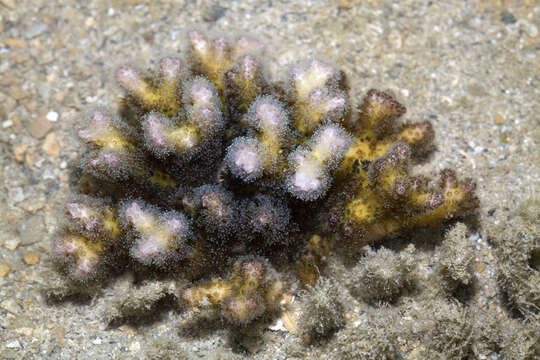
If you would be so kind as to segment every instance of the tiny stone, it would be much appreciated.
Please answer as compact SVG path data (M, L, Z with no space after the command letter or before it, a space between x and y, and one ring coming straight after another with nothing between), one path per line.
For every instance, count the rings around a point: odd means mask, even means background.
M44 23L34 23L24 31L24 36L29 39L35 38L36 37L40 35L46 31L48 27L48 25Z
M468 91L470 95L479 97L487 95L486 94L486 92L484 88L481 84L477 83L473 83L467 87L467 91Z
M99 338L97 338L93 340L92 343L96 345L98 345L102 344L102 340Z
M25 335L27 337L31 337L33 332L33 329L28 327L23 327L16 330L17 333Z
M349 9L353 8L353 1L351 0L339 0L338 7L338 8L343 9Z
M52 128L52 124L44 118L43 117L39 117L28 127L28 131L33 138L39 139L43 138Z
M23 99L19 101L21 102L21 103L29 112L33 113L37 112L39 106L38 102L32 99Z
M537 26L523 19L518 22L518 25L520 30L524 30L526 34L532 38L536 38L538 34L538 30Z
M59 165L61 169L65 169L67 167L67 163L64 159L60 164L61 165Z
M17 225L17 231L23 245L27 246L39 242L43 237L43 235L46 231L42 216L39 214L34 214L34 215L21 219Z
M9 91L10 91L10 95L13 99L18 100L24 99L24 98L28 97L28 93L26 92L21 88L17 86L12 86Z
M0 0L0 4L1 4L7 8L12 10L16 8L15 1L16 0Z
M392 47L396 49L400 49L402 46L402 38L400 32L396 30L392 30L388 36L388 41Z
M28 253L23 256L24 260L27 265L34 265L38 263L39 263L39 258L37 254L33 253Z
M284 323L282 319L280 318L278 318L275 322L268 327L270 330L275 331L282 331L286 332L287 330L287 329L284 325Z
M12 86L15 82L16 81L16 77L12 74L6 74L4 73L0 79L0 85L3 86Z
M16 238L11 238L13 239L9 239L4 242L4 247L11 251L13 251L17 249L21 242L20 239Z
M59 114L55 111L49 111L46 116L47 120L48 120L52 122L56 122L58 120L59 116Z
M21 307L20 306L15 299L11 297L3 301L0 305L1 308L13 314L17 314L21 311Z
M21 345L19 341L18 340L14 340L9 342L4 345L8 348L13 349L17 349L21 348Z
M61 326L57 326L55 330L55 336L57 340L60 340L64 338L65 336L65 328Z
M517 21L517 20L513 14L505 10L501 14L501 21L505 24L507 25L516 23Z
M505 123L505 119L498 113L493 116L493 120L496 125L501 125Z
M15 188L11 191L10 192L12 202L15 203L21 202L25 197L23 189L20 187L16 187L18 188Z
M0 278L5 276L9 273L10 269L8 265L4 264L0 264Z
M13 49L21 49L26 47L26 43L22 40L14 38L5 38L4 41L5 45Z
M53 131L53 133L49 133L46 137L42 146L42 150L48 155L55 157L58 157L60 154L60 147L56 137L56 135Z
M139 342L137 341L133 341L135 342L130 343L129 347L127 348L131 351L137 352L138 351L141 349L141 346Z
M225 13L227 9L217 4L210 3L210 4L205 7L204 6L202 17L204 21L209 22L214 22L221 18Z
M484 263L478 263L476 267L477 271L480 273L484 271L486 267L486 264Z
M23 162L24 160L24 155L26 152L28 148L28 145L24 144L23 145L15 146L13 149L13 153L16 161L19 162Z
M92 27L95 23L95 19L92 17L90 17L85 20L85 26L88 27Z
M137 331L131 327L127 325L123 325L118 328L118 329L123 332L129 334L133 335L137 334Z
M155 32L151 31L149 31L142 34L142 38L149 44L153 44L155 39Z
M2 122L2 126L4 129L7 128L11 127L13 125L13 121L11 120L6 120Z

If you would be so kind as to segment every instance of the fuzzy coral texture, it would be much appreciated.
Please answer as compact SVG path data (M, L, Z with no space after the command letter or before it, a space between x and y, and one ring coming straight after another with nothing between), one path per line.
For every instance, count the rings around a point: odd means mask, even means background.
M74 195L65 203L65 223L51 246L59 269L76 287L92 286L122 273L131 272L139 279L162 277L179 281L177 298L187 307L212 308L234 324L245 324L279 310L283 295L294 284L313 285L324 271L326 257L336 249L368 245L380 239L404 234L417 227L435 225L471 213L478 205L471 179L460 179L450 168L442 171L437 181L411 173L411 166L430 152L435 132L429 122L399 122L406 110L391 94L371 89L357 107L349 96L346 75L327 62L314 59L290 67L282 80L273 82L264 67L264 45L245 36L231 41L219 36L212 39L199 30L188 31L185 58L171 56L160 59L154 70L144 71L130 63L117 68L114 78L125 93L119 114L100 106L88 110L79 117L76 133L88 147L73 174ZM382 299L393 298L407 285L411 264L395 270L401 275L392 280L367 261L363 266L373 272L376 290L367 289L366 296L377 300L377 289L384 289ZM377 253L391 262L400 260L382 250ZM399 287L387 285L398 280Z

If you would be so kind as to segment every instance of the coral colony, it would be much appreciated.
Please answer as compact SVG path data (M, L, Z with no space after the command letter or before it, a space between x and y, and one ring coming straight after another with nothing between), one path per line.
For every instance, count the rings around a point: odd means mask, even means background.
M212 39L200 31L188 31L186 58L170 56L159 60L154 70L144 71L130 64L120 66L115 73L116 82L126 92L118 115L103 107L90 108L78 119L77 136L88 146L73 179L76 194L64 204L66 222L52 244L58 268L75 286L89 286L128 271L141 278L157 277L182 281L177 298L187 307L211 308L234 324L248 324L255 319L277 313L284 293L298 286L312 287L325 271L327 255L340 248L361 247L382 239L406 234L414 228L439 224L470 212L479 206L474 193L475 184L469 179L460 179L451 169L442 170L438 182L411 172L411 164L430 151L435 133L430 122L399 122L406 109L389 94L371 89L358 106L352 106L345 74L326 61L310 60L290 67L283 81L272 81L264 69L262 44L244 36L230 42L220 36ZM372 300L394 298L401 287L388 289L384 274L377 275L377 264L366 261L358 266L374 272L378 280L362 295ZM406 285L411 264L405 263L397 270L400 284ZM397 262L400 258L381 250L377 253L384 261Z

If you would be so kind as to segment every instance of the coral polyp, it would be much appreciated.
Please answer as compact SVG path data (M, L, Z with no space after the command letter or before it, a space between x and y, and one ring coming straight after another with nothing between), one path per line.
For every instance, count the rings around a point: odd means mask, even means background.
M131 272L144 279L156 276L178 281L178 299L187 307L211 308L234 324L244 324L279 311L284 292L305 285L315 285L320 274L324 274L327 255L340 248L370 244L382 238L401 235L418 226L438 225L449 219L464 216L478 206L472 179L460 180L452 170L444 170L437 185L424 176L412 175L411 164L429 152L435 135L430 122L400 123L406 108L388 93L370 90L357 109L352 104L346 75L331 63L315 59L291 66L284 81L274 81L265 69L261 42L243 36L231 41L222 37L211 38L199 30L188 31L186 57L167 56L157 61L155 70L144 71L129 63L116 69L115 80L125 93L118 115L103 106L89 109L79 117L77 135L88 146L74 170L74 197L65 203L66 222L54 242L53 253L63 274L79 286L110 278L112 273ZM410 268L400 271L406 277Z

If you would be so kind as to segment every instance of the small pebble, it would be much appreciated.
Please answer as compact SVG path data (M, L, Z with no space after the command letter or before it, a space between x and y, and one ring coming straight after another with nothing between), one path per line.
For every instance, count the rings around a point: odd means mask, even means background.
M286 332L287 330L287 329L284 325L283 319L282 318L278 318L275 322L268 327L270 330L275 331L282 331Z
M349 9L353 8L354 4L353 5L353 0L339 0L338 7L340 9Z
M13 314L17 314L22 310L20 305L18 303L13 297L9 297L9 298L0 303L0 307L5 310Z
M33 253L28 253L23 256L24 260L27 265L34 265L38 263L39 263L39 258L37 254Z
M22 40L14 38L5 38L4 41L5 45L13 49L21 49L26 47L26 43Z
M479 83L474 83L467 86L467 90L469 94L473 96L480 97L484 96L487 94L485 88Z
M16 161L19 162L23 162L24 160L24 155L26 152L28 148L28 145L22 144L24 145L15 146L13 149L13 153Z
M46 137L42 146L42 150L48 155L55 157L58 157L60 154L60 147L56 137L56 135L53 131L53 133L49 133Z
M501 13L501 21L505 24L507 25L516 23L517 21L517 20L513 14L506 10Z
M140 350L141 348L140 342L136 341L135 341L131 343L130 344L128 348L131 351L136 352Z
M55 330L55 336L57 340L60 340L64 338L65 336L65 328L61 326L57 326Z
M7 342L5 346L8 348L13 349L17 349L21 348L21 345L19 341L18 340L15 340Z
M20 220L17 224L17 231L23 245L23 246L27 246L39 242L46 231L42 215L38 213L24 218Z
M11 120L6 120L2 122L2 126L4 129L7 128L11 127L13 125L13 121Z
M493 122L497 125L501 125L505 123L505 119L498 113L493 116Z
M16 187L10 191L10 197L12 201L14 204L20 202L25 199L25 195L23 190L22 187Z
M286 328L289 333L294 334L298 334L301 332L298 328L298 322L296 314L292 311L288 310L290 311L284 311L282 314L281 319L283 322L284 327Z
M59 114L55 111L49 111L46 116L47 120L48 120L52 122L56 122L58 120L59 116Z
M11 97L16 100L21 100L29 96L29 94L21 88L17 86L11 86L9 92Z
M43 138L52 128L52 124L44 118L43 117L39 117L28 127L28 131L33 138L39 139Z
M12 10L16 8L15 1L16 0L0 0L0 4L1 4L7 8Z
M11 251L15 251L20 244L21 242L22 241L18 238L13 238L6 240L4 243L4 247L9 250Z
M10 267L8 265L4 264L0 264L0 278L5 276L9 273L10 269Z
M29 39L35 38L36 37L42 34L47 30L48 26L47 24L43 23L33 23L32 25L27 28L24 32L24 36Z
M484 263L478 263L476 267L476 268L479 273L483 272L486 268L486 264Z
M88 27L92 27L95 23L95 19L92 17L90 17L85 20L85 26Z
M118 328L118 329L123 332L129 334L133 335L137 334L137 332L134 328L129 326L130 325L123 325Z
M102 344L102 342L101 338L97 338L92 341L92 342L94 345L98 345Z
M395 30L392 30L388 36L388 41L391 46L396 49L400 49L402 46L402 37L399 31Z
M532 23L531 23L524 19L520 20L519 20L517 26L518 24L519 29L523 30L529 36L534 39L538 36L538 30L537 26Z
M27 337L31 337L33 333L33 329L29 327L23 327L16 330L15 331L19 334L25 335Z
M214 22L221 18L225 13L227 9L221 6L217 3L211 3L203 7L202 13L202 17L204 21L209 22Z

